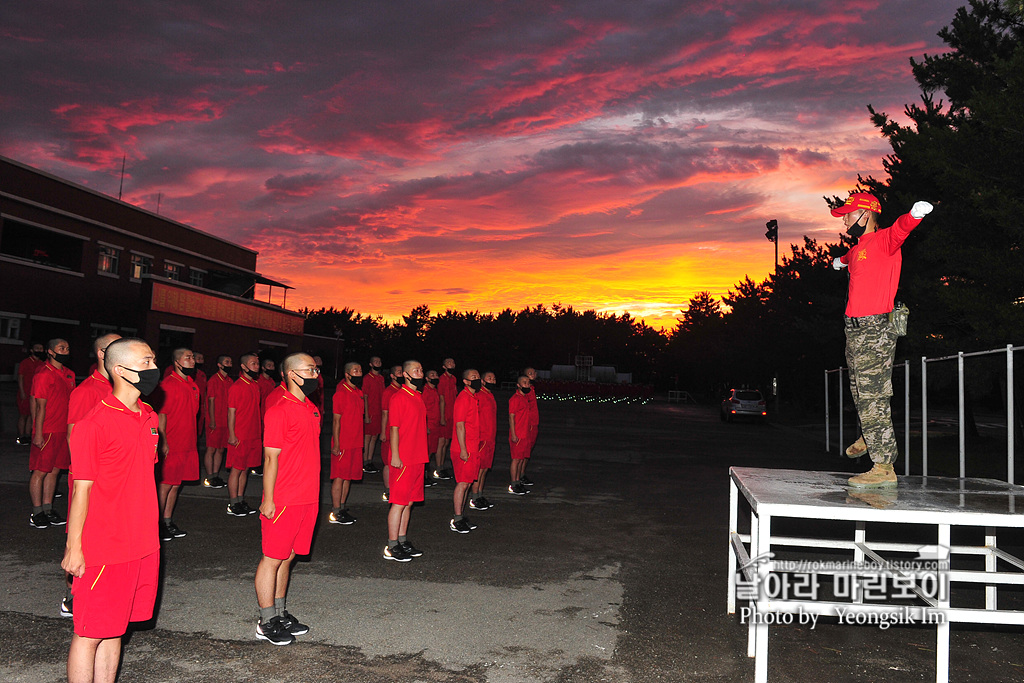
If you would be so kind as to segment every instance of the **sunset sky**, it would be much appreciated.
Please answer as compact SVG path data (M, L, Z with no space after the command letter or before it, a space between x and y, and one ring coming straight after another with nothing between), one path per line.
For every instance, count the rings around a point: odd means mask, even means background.
M551 303L633 314L656 326L670 326L688 298L703 289L721 297L746 275L758 281L773 268L773 248L763 235L766 220L779 219L781 252L807 235L834 242L841 225L829 217L822 195L846 195L859 173L881 175L881 158L890 150L868 120L867 104L894 115L920 97L907 60L944 50L937 34L963 2L886 0L719 2L622 0L534 1L190 2L6 2L0 10L0 154L117 197L123 155L127 156L123 199L161 214L259 250L259 271L294 286L288 306L337 306L394 319L419 304L444 309L492 311Z

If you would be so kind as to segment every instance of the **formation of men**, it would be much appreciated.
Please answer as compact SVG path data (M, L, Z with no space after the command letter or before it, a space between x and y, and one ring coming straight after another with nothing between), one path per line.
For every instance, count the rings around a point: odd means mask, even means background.
M284 358L278 383L274 361L246 353L237 359L241 375L231 379L232 357L217 356L217 371L208 379L197 366L203 357L187 348L175 349L163 378L146 341L109 334L95 339L92 351L98 363L78 387L68 366L71 348L62 338L37 346L19 368L19 406L25 406L30 442L30 526L41 528L66 524L53 505L59 473L68 469L69 498L65 557L62 563L68 581L60 613L75 619L75 633L68 659L69 681L113 681L119 661L121 639L129 622L151 619L158 581L160 544L187 536L173 518L182 484L195 480L210 488L228 487L227 515L243 517L259 513L263 550L254 581L259 612L255 636L279 646L310 630L286 610L288 581L295 556L309 554L320 500L320 447L323 383L319 359L302 353ZM450 531L464 534L478 527L466 517L467 508L484 511L494 506L483 496L484 479L494 460L497 414L495 373L467 369L457 374L453 359L445 359L440 374L412 360L392 367L386 379L378 357L372 357L365 375L359 362L347 363L330 405L331 524L350 525L357 521L347 506L351 483L374 471L374 445L380 440L387 514L387 542L381 555L388 561L407 562L424 554L408 540L412 505L424 500L424 487L455 476ZM523 472L536 438L536 400L526 373L509 403L510 426L517 426L521 435L510 441L513 457L509 493L526 491ZM262 474L262 500L256 509L243 498L249 473ZM223 463L230 472L226 483L218 476ZM201 477L199 444L206 442ZM157 390L153 407L141 400ZM454 476L444 467L450 451Z

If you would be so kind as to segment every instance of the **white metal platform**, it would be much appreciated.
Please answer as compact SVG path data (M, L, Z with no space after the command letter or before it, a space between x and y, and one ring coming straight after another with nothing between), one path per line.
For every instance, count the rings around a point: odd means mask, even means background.
M936 682L948 682L950 623L975 623L1024 625L1024 611L998 609L998 586L1024 586L1024 562L997 547L997 528L1024 528L1024 487L994 480L911 476L900 477L897 489L852 489L846 484L850 474L827 472L735 467L730 469L729 561L728 613L735 614L738 600L748 605L748 656L755 658L755 683L767 683L769 615L794 615L845 616L851 624L890 619L894 623L935 624L937 631ZM773 518L854 521L853 538L784 537L772 534ZM872 542L867 537L867 524L935 526L934 546L888 541ZM985 586L985 609L952 605L950 588L971 583ZM841 599L822 600L810 586L822 576L829 576L836 585L852 587ZM983 545L950 546L952 527L982 528ZM779 549L814 549L808 564L774 560L767 554ZM872 590L889 581L893 589L898 584L908 600L894 602L891 598L872 601ZM819 565L822 552L839 553L855 564L853 569ZM955 558L967 555L984 558L984 571L958 569ZM738 533L741 495L750 511L750 534ZM941 557L948 547L950 565L926 561ZM914 559L938 569L919 571Z

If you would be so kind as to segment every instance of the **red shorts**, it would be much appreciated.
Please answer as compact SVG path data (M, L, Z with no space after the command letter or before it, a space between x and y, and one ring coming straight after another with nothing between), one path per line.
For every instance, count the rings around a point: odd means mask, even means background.
M307 504L305 505L286 505L277 507L273 521L260 514L263 555L273 559L287 560L293 551L298 555L309 555L318 510L318 504Z
M510 439L511 459L516 460L529 459L531 455L532 444L528 439L524 438L517 443L512 443Z
M30 449L29 466L30 471L36 471L51 472L54 468L65 469L70 468L70 453L65 431L54 433L44 433L43 438L44 443L42 449L38 448L33 444Z
M364 435L375 435L379 436L382 428L382 414L379 412L375 414L370 414L370 419L369 423L364 422Z
M436 453L441 435L441 429L439 421L434 423L428 423L427 444L427 451L429 456L432 456Z
M237 446L227 445L226 462L226 466L230 469L236 469L240 470L262 466L263 450L262 439L246 439L240 440Z
M452 453L451 458L454 477L457 483L472 483L478 479L480 467L480 463L478 454L473 454L464 462L460 456Z
M492 467L493 463L495 448L495 442L491 441L482 441L480 445L480 449L478 453L480 469L488 469Z
M331 463L330 474L330 479L335 479L339 478L352 481L361 481L363 472L363 448L356 448L342 449L339 456L332 454L330 459Z
M206 444L207 448L223 449L227 447L227 439L228 435L226 427L224 427L206 431Z
M399 505L407 505L424 500L424 467L422 463L416 463L411 465L395 468L388 465L389 471L389 503Z
M74 633L81 637L98 639L119 637L125 634L129 622L146 621L153 617L159 579L159 552L154 552L141 559L118 564L87 567L83 576L74 578L72 591L74 602Z
M16 400L17 408L20 416L29 416L31 413L30 405L30 401L28 397L24 398L17 397Z
M199 461L198 452L194 450L186 452L172 452L162 458L160 470L160 483L173 486L179 485L184 481L193 481L199 479Z
M450 440L452 439L453 432L452 430L453 426L452 422L453 418L446 416L446 424L440 426L440 437Z

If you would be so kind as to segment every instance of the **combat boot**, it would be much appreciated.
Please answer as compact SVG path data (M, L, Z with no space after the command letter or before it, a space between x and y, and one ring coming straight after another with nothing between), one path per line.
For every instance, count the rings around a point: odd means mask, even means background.
M846 449L845 453L848 458L857 458L867 452L867 445L862 434L857 440Z
M881 464L875 463L870 471L862 474L849 478L848 483L851 487L862 488L884 488L895 487L897 484L897 480L893 466L890 464Z

